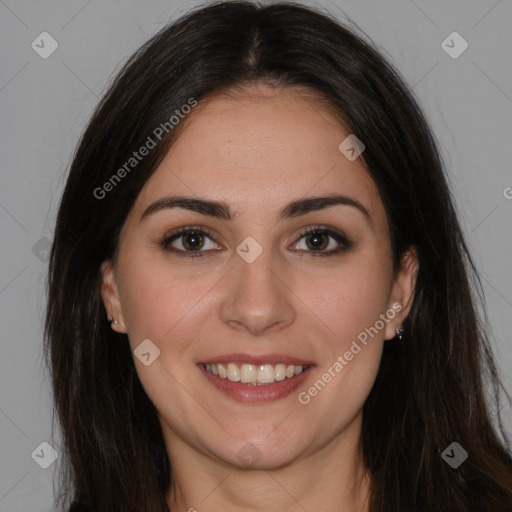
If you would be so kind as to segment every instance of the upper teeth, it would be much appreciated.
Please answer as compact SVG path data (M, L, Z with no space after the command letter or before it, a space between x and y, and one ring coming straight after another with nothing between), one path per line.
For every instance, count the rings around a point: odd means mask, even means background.
M206 364L205 366L207 371L222 378L226 378L231 381L251 384L255 385L272 383L276 381L281 381L286 378L290 378L303 372L306 367L299 365L293 365L279 364L275 365L267 364L260 365L242 364L240 368L236 363L220 363L218 364Z

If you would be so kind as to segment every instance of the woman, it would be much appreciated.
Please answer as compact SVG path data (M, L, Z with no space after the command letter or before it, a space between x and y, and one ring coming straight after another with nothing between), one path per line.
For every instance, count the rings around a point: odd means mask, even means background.
M488 376L497 401L501 384L486 334L481 327L472 285L480 283L460 228L434 139L421 111L401 78L372 46L328 16L297 4L259 5L247 2L229 2L200 7L159 32L128 61L98 106L78 146L60 206L50 264L45 344L65 450L61 505L73 499L72 511L265 510L506 512L512 510L512 461L509 442L500 422L501 440L492 422L483 389Z

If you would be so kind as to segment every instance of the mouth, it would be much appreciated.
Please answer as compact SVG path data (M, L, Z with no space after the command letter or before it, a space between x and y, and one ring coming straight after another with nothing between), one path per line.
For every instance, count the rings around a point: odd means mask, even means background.
M266 385L292 378L303 373L309 367L301 365L289 365L281 363L275 365L269 364L254 365L245 363L239 366L235 363L220 363L216 364L203 364L206 371L223 379L227 379L232 382L240 382L244 384L255 385Z
M286 358L279 359L274 356L266 360L262 358L257 360L246 356L245 361L231 357L230 360L204 362L197 365L210 384L226 395L240 402L261 403L269 402L284 398L290 394L301 385L314 368L314 364L303 361ZM268 361L273 359L278 361Z

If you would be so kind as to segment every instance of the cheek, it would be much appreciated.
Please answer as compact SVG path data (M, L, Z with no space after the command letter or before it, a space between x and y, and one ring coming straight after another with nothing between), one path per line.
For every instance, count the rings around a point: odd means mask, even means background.
M126 244L123 248L123 255L118 264L118 277L121 284L119 288L125 323L132 345L136 340L145 338L154 339L160 338L165 330L165 323L168 331L172 325L174 317L179 314L179 304L177 300L180 294L180 290L176 289L176 283L168 272L163 271L154 261L149 261L148 257L133 244Z
M120 289L124 316L131 344L135 345L141 340L149 338L162 349L162 356L167 351L183 350L185 344L189 344L193 339L201 323L198 317L204 317L207 313L209 292L214 293L214 286L219 276L212 274L192 275L184 275L170 265L153 261L145 262L144 258L137 258L134 250L119 266L119 277L124 286Z
M391 289L390 284L390 267L376 258L354 258L351 262L335 271L328 277L312 281L307 288L297 294L302 297L306 297L308 306L328 329L324 332L329 332L336 340L338 346L348 343L366 328L373 326L381 314L386 310Z
M359 259L357 264L348 265L333 274L333 279L323 281L323 293L318 289L309 295L312 301L309 305L328 328L322 327L321 332L329 334L320 336L323 347L322 362L310 387L303 390L299 402L315 412L310 415L319 419L312 421L316 428L321 429L328 410L332 423L332 429L344 428L363 405L375 381L381 359L386 323L380 318L386 311L390 289L388 268L383 261Z

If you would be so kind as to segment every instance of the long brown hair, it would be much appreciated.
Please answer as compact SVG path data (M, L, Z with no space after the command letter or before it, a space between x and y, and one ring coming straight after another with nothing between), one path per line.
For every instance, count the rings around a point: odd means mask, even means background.
M483 295L480 281L461 230L435 140L413 95L396 70L378 52L372 42L327 14L291 2L262 5L253 2L229 1L200 6L164 28L136 52L117 75L92 116L76 150L58 214L49 268L45 349L63 441L60 506L75 501L72 509L93 512L163 512L168 510L164 497L174 479L155 409L141 385L125 337L110 330L100 296L100 264L115 253L121 227L138 194L172 144L175 129L154 137L155 128L165 123L192 98L199 102L221 91L258 82L278 87L305 87L324 99L343 123L365 143L364 164L377 185L387 214L396 271L404 250L413 244L418 251L419 267L412 310L404 323L406 339L385 342L380 369L364 406L361 453L372 478L370 512L473 512L477 511L508 512L512 511L512 461L510 443L498 413L496 424L491 420L490 403L498 404L502 386L489 341L487 322L476 314ZM112 182L112 177L153 134L154 149L121 179ZM469 456L456 470L443 459L443 451L455 440Z

